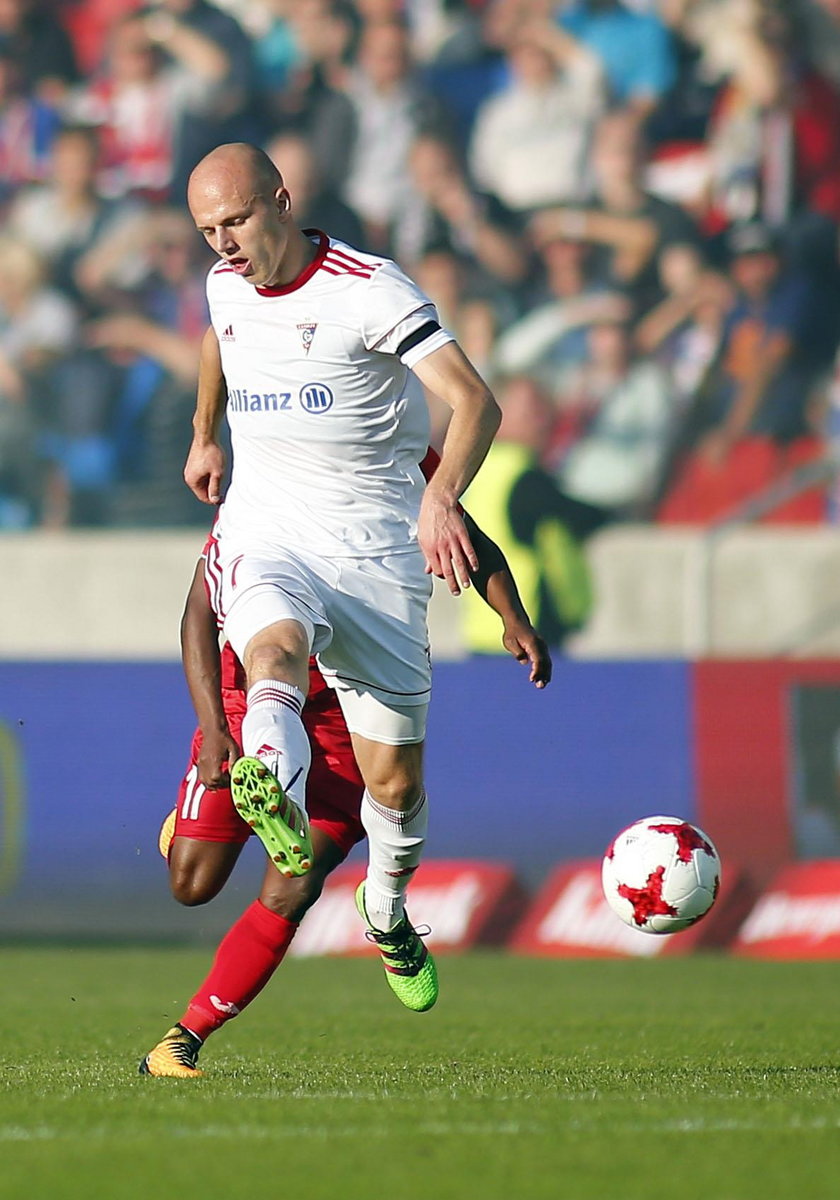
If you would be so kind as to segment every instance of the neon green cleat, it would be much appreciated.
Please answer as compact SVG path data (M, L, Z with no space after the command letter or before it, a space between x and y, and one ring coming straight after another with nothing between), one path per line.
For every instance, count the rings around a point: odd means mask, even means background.
M372 926L365 909L364 896L365 885L363 881L357 889L355 896L356 907L367 926L366 937L378 946L389 986L403 1005L413 1011L424 1012L432 1008L438 998L439 988L436 966L432 956L405 914L399 925L389 932L382 932Z
M313 854L307 818L295 802L286 795L273 773L259 758L243 757L236 761L230 771L232 796L235 808L260 839L280 873L286 877L301 876L312 866Z

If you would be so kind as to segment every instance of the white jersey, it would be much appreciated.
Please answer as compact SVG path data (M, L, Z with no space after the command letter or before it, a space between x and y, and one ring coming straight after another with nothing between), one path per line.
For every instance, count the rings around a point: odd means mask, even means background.
M392 261L365 254L315 231L306 231L317 243L317 256L293 283L279 288L254 287L221 261L208 272L207 291L212 323L218 338L228 395L227 412L233 446L233 473L216 532L229 551L261 553L287 548L328 556L358 556L405 550L415 544L417 519L424 482L419 466L428 446L428 413L421 387L409 368L453 338L438 327L435 307Z

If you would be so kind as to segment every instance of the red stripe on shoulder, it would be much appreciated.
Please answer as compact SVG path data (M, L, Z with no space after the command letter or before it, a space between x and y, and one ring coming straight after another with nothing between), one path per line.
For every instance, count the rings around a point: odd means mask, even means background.
M370 280L371 276L365 271L352 271L344 269L333 268L324 262L321 269L329 275L349 275L358 280Z
M335 276L347 275L359 278L369 279L373 276L370 270L353 268L348 265L327 257L322 264L322 269Z
M331 244L329 251L329 255L336 256L343 260L351 266L370 271L382 265L379 262L369 263L364 262L348 254L340 248Z

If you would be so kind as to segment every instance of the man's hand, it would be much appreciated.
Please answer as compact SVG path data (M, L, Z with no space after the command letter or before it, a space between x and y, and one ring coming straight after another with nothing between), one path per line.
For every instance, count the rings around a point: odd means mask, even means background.
M221 486L225 470L225 457L221 446L214 442L206 442L198 443L194 441L190 449L184 470L184 479L188 486L202 502L217 506L221 500Z
M709 431L701 440L699 446L699 451L711 466L719 468L723 467L732 449L736 438L723 427Z
M228 730L214 730L209 733L203 732L201 748L197 760L199 779L204 786L212 790L229 784L229 766L241 756L241 750Z
M426 561L426 572L445 579L451 593L456 596L470 586L470 574L478 568L478 559L456 501L449 501L442 497L429 485L424 493L418 521L418 540Z
M552 663L548 647L542 638L530 624L522 621L509 621L505 623L503 646L517 661L530 664L529 680L539 689L543 689L551 680L552 672Z

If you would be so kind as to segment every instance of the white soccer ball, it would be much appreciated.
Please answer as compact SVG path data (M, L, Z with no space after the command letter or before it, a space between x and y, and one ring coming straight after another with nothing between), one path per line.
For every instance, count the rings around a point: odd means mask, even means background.
M711 840L695 826L674 816L651 816L635 822L617 835L605 854L602 867L602 884L607 902L616 914L629 926L649 933L666 934L685 929L700 920L714 904L720 885L721 861Z

